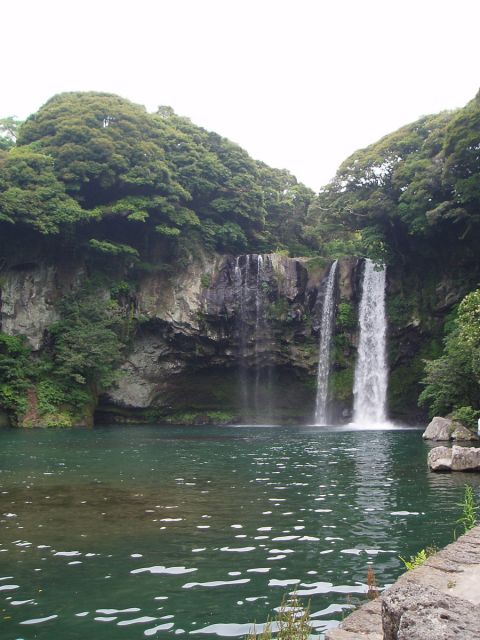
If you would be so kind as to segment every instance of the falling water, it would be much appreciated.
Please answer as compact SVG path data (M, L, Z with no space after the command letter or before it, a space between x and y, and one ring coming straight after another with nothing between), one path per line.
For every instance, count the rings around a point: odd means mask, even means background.
M327 280L323 305L321 319L319 353L317 380L317 389L315 415L315 424L320 425L325 425L327 421L328 384L329 380L330 364L330 349L334 323L335 299L335 279L337 267L337 260L331 266Z
M360 332L357 363L355 372L354 391L354 423L364 425L380 424L387 422L386 411L386 399L388 376L386 356L385 273L385 267L377 268L371 260L366 259L359 315Z
M239 339L239 384L240 402L243 415L245 415L248 405L248 390L246 361L247 343L246 325L245 318L248 289L248 276L250 264L250 256L246 255L245 276L243 277L239 257L235 258L234 277L234 286L238 302L239 313L237 320L237 328Z
M235 259L234 274L234 286L237 303L237 331L239 351L239 390L242 419L268 419L272 413L271 402L271 381L272 375L271 366L266 363L265 354L269 347L271 336L270 329L266 316L266 307L267 295L265 285L268 281L268 274L266 270L271 266L268 256L254 254L246 255L244 259L239 257Z
M262 330L264 321L263 312L263 291L262 287L263 283L263 255L257 255L257 275L255 295L255 332L254 336L255 346L255 387L254 392L255 412L258 417L260 407L260 386L261 366L260 366Z

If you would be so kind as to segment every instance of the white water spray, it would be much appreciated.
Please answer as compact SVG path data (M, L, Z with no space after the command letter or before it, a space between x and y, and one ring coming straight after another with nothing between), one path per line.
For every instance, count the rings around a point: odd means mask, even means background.
M359 315L360 332L359 343L354 385L354 424L368 426L387 422L386 409L386 399L388 379L388 370L386 356L386 331L387 327L385 311L385 280L386 274L385 267L376 267L372 261L367 259L365 263L362 292Z
M323 305L321 319L317 381L317 389L315 415L315 425L327 425L327 420L328 387L330 368L330 349L334 323L335 299L335 279L337 268L337 260L331 266L327 280Z

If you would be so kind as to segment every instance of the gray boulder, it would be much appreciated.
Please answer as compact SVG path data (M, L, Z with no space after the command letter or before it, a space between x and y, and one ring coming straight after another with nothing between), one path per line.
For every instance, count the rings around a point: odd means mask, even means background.
M452 448L444 447L436 447L429 452L428 457L428 464L431 470L438 472L447 471L480 472L480 448L472 447L463 447L454 445Z
M479 439L477 435L461 424L453 421L452 426L454 430L451 435L452 440L465 441L475 441Z
M453 440L468 441L478 440L478 436L461 424L450 419L437 416L432 419L422 436L424 440L445 441Z
M472 640L480 638L480 618L475 607L464 600L444 593L430 586L424 586L412 581L405 581L384 592L382 599L382 615L384 640Z
M452 471L480 471L480 448L470 447L453 446L452 451Z
M441 440L446 441L450 440L453 431L452 424L452 420L447 418L439 417L434 417L427 427L423 435L423 439L434 440Z
M452 449L444 446L439 446L441 447L436 447L431 450L428 455L428 465L431 471L442 472L448 472L452 470Z

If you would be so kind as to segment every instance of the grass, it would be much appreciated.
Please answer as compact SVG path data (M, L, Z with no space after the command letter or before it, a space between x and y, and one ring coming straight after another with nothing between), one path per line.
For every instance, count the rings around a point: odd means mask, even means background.
M312 629L309 623L309 616L310 612L309 607L305 608L301 605L295 592L290 599L284 597L278 611L276 619L267 621L261 632L257 633L255 626L248 636L246 636L246 640L269 640L274 637L278 640L307 640L312 633Z
M462 511L461 516L457 519L456 524L462 525L464 529L464 533L466 533L477 525L477 511L479 507L475 505L475 498L473 488L469 485L465 485L463 501L456 506L462 507Z
M407 570L412 570L424 564L426 560L437 552L439 550L433 546L429 546L419 551L408 560L400 556L400 559L404 564Z

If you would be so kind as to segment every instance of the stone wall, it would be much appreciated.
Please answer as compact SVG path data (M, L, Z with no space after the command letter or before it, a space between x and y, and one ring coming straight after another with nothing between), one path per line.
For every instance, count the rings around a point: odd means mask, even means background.
M480 617L478 613L480 602L480 525L472 530L430 558L420 567L405 573L377 599L364 605L345 619L338 627L327 632L325 640L478 640L480 636Z

